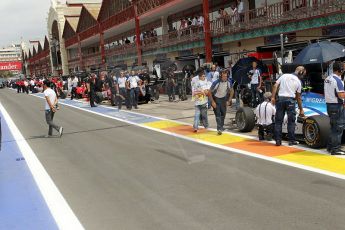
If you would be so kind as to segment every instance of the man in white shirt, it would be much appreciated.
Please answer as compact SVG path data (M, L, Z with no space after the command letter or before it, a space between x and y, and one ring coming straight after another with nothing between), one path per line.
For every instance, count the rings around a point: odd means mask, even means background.
M287 125L289 144L291 146L299 143L295 140L295 131L296 109L295 111L296 103L296 99L299 109L299 116L304 117L304 112L302 107L302 103L301 94L302 88L301 79L305 76L306 72L305 68L302 66L298 66L293 74L283 74L277 81L273 87L272 94L272 99L271 101L273 105L276 105L276 112L275 131L276 145L279 146L281 145L282 137L282 126L284 119L285 113L287 113L288 121L288 125ZM278 89L279 87L278 100L277 102L275 98Z
M78 85L79 80L77 76L74 76L73 80L72 81L72 86L71 95L71 99L72 101L75 96L76 98L76 93Z
M327 112L330 119L331 133L328 141L327 150L329 152L333 155L345 155L345 152L341 148L341 143L342 139L343 131L345 127L345 119L344 102L345 96L344 83L341 79L341 75L344 71L343 68L343 64L340 62L335 62L332 67L333 67L332 71L333 73L325 79L324 86L325 99L327 107Z
M198 26L203 26L204 24L204 18L201 14L198 19Z
M72 89L72 79L70 75L67 80L67 84L68 94L70 94Z
M28 95L29 91L29 89L28 86L29 88L29 83L27 79L25 79L24 82L24 90Z
M129 106L129 110L131 110L134 105L135 110L136 109L138 109L139 91L139 85L141 81L141 80L136 73L137 72L133 70L132 69L131 74L127 80L128 88L130 91L129 96L130 94Z
M212 83L218 80L219 78L219 74L220 76L218 69L217 71L217 67L216 65L212 65L212 69L211 73L212 77L211 81Z
M257 119L257 123L259 128L258 130L258 134L259 140L265 140L265 133L266 131L267 140L271 140L273 136L273 129L274 131L273 122L273 118L276 114L276 110L274 106L272 105L270 101L273 95L269 92L265 92L264 97L265 101L256 107L255 112Z
M260 70L257 67L257 62L254 61L252 64L252 68L249 72L248 75L251 80L250 82L252 97L252 105L254 109L257 105L259 101L260 102L262 101L259 99L258 101L258 96L260 99L259 89L260 91L262 84L262 79Z
M53 122L55 111L56 113L56 106L58 101L57 98L56 93L50 88L51 82L47 80L46 79L43 83L44 95L46 100L45 103L45 115L46 121L49 126L48 136L46 137L51 137L52 135L53 129L54 129L58 132L60 137L63 135L63 127L60 127L53 123L55 122Z
M193 17L192 24L192 26L197 26L198 24L198 18L197 17Z
M35 85L35 82L33 78L30 80L30 90L32 93Z
M120 75L117 79L117 86L118 104L118 109L121 110L122 108L122 104L124 99L126 102L126 107L129 108L128 100L126 100L126 82L127 80L125 76L125 72L121 70Z
M210 94L209 90L211 86L210 82L206 80L206 76L204 70L199 70L199 79L193 81L192 90L193 88L193 99L195 102L195 112L194 123L193 127L195 132L199 131L198 130L200 120L203 124L205 128L208 128L209 124L208 123L208 118L207 114L208 106L208 99Z
M241 23L242 22L244 21L244 4L243 0L238 0L237 3L238 1L237 11L239 15L239 19Z

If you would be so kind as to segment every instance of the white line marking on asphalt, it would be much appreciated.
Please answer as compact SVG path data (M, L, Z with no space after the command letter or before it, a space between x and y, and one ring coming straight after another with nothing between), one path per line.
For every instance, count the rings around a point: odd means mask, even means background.
M6 122L9 127L14 138L24 158L43 197L46 202L49 209L59 229L71 229L75 230L84 229L76 216L68 204L39 160L9 115L6 110L0 102L0 109L3 115Z
M277 158L269 157L242 150L237 149L208 142L196 139L167 131L154 128L146 126L142 124L138 124L133 122L118 118L92 111L86 109L71 105L61 102L58 103L61 104L78 109L82 111L87 112L101 116L133 125L151 130L169 135L179 138L208 146L214 147L220 149L237 153L248 156L265 160L300 169L332 177L340 179L345 180L345 175L340 174L331 172L324 170L311 167L278 159ZM43 99L41 97L34 95L33 96ZM251 137L252 140L256 138ZM160 119L163 120L169 120L167 119Z

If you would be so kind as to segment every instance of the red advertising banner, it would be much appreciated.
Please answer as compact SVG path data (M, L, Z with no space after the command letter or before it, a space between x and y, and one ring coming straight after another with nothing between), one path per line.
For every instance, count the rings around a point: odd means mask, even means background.
M22 62L0 62L0 71L5 71L18 70L18 71L22 70Z

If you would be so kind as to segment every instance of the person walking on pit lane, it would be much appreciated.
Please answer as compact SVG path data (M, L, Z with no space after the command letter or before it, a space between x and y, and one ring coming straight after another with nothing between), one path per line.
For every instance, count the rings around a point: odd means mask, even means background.
M296 109L295 111L296 103L296 99L298 104L299 112L299 116L304 117L304 112L302 106L302 102L301 95L302 87L301 80L306 73L306 69L302 66L298 66L293 74L283 74L277 81L273 87L272 98L271 103L276 106L276 117L275 130L276 146L280 146L282 141L282 126L284 119L285 113L287 113L288 121L288 125L287 125L289 144L291 146L299 143L295 140L295 131ZM278 96L278 100L276 102L276 94L279 88Z
M52 135L53 129L54 129L58 132L60 137L63 135L63 127L55 125L53 121L55 112L56 112L56 108L57 102L58 102L56 93L50 88L51 83L49 80L45 80L43 83L44 95L46 100L45 103L45 115L46 121L49 126L49 129L47 137L51 137Z
M198 80L194 80L193 83L192 87L193 91L193 99L195 102L195 111L194 122L193 129L194 127L194 132L198 132L198 127L200 122L200 120L206 129L207 129L209 125L208 122L208 117L207 113L208 107L209 91L211 84L210 82L206 80L206 76L204 71L203 70L199 70L198 72L199 78Z
M221 135L224 130L224 122L226 114L227 108L227 104L231 106L231 100L232 96L229 95L232 93L232 89L231 84L228 80L228 69L224 69L220 71L220 79L216 80L212 85L210 89L211 93L210 98L213 109L215 114L217 126L217 129L218 135Z
M95 93L95 88L96 78L97 78L96 74L92 73L89 78L87 83L87 87L89 98L91 108L92 107L98 107L96 106L94 101L95 101L96 94Z
M334 155L345 155L345 152L341 148L341 143L343 131L345 127L345 121L344 98L345 100L344 82L340 79L343 71L343 64L340 62L334 62L333 65L333 73L325 79L324 86L325 99L327 107L327 112L330 119L331 133L328 143L327 147L327 151Z
M128 87L130 90L130 102L129 109L131 110L134 105L135 110L136 109L138 109L139 91L139 84L141 83L141 79L138 76L134 70L131 71L131 76L129 77L127 81Z
M126 87L126 82L127 80L125 76L125 72L121 70L120 75L117 79L117 86L118 104L118 109L121 110L122 108L123 99L124 101L125 99L126 107L129 108L129 104L127 99L126 98L127 94Z
M77 91L76 93L79 81L78 77L76 76L75 75L72 81L71 97L71 100L77 96Z

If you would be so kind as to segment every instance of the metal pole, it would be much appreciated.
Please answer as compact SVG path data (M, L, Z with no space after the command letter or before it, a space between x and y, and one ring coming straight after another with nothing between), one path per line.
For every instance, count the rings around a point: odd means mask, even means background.
M106 68L106 59L105 50L104 45L105 47L104 37L104 33L102 29L100 22L99 24L100 40L101 57L101 65L105 70Z
M284 35L282 34L280 34L281 46L281 54L282 66L284 63Z
M203 0L203 6L204 24L205 42L205 48L206 58L206 62L208 63L212 62L212 45L210 29L209 9L209 1L207 0Z
M137 8L137 4L134 4L135 23L136 40L137 53L138 57L138 66L141 66L142 64L142 58L141 43L140 36L141 32L140 31L140 23Z
M79 34L77 34L78 42L78 47L79 63L79 71L83 71L84 69L83 58L82 53L81 42Z

